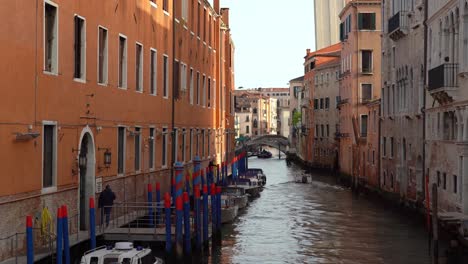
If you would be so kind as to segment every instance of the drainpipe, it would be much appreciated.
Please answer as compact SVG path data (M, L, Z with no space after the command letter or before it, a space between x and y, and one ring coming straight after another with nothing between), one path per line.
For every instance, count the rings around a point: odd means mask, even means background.
M356 17L355 15L356 39L357 59L359 66L359 36L360 36L358 28L358 18L359 20L358 13L358 8L355 2L354 4L353 2L352 7L355 9L356 13L355 11ZM358 70L357 74L356 83L356 88L358 92L356 94L356 109L355 107L356 114L355 119L356 117L356 122L358 122L359 108L359 69L356 70ZM359 175L357 174L355 178L354 175L354 166L352 166L352 173L353 177L352 178L354 181L354 187L358 187L358 179ZM356 144L357 153L357 157L354 157L355 158L359 161L360 155L359 140ZM352 165L354 165L354 163L352 160ZM355 138L360 138L358 133L358 137ZM353 153L352 156L353 157Z
M175 12L176 2L178 1L172 1L173 4L172 9L172 46L173 62L172 73L173 71L172 78L172 86L173 84L172 97L171 123L172 133L171 131L172 139L172 150L171 155L172 159L171 170L171 183L174 177L174 165L176 161L175 153L176 147L176 140L174 131L175 123L175 105L176 101L175 94L175 82L177 79L176 72L174 69L175 60L176 56L175 44L176 40L176 31Z

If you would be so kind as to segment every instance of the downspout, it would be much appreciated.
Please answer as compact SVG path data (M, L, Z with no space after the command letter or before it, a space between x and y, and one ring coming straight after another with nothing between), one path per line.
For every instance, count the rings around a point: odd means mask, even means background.
M176 136L174 128L175 126L175 100L176 102L175 93L175 83L177 79L176 72L174 69L176 55L175 51L176 33L175 10L177 1L172 1L173 5L172 6L172 55L173 53L172 81L173 88L172 93L172 98L171 123L172 133L171 131L172 139L172 150L171 154L172 158L171 171L171 184L172 184L174 177L174 165L176 161L175 153L176 147L176 140L175 136Z
M354 13L356 14L355 18L356 38L357 61L357 66L358 64L357 70L356 87L357 91L356 96L356 106L355 110L356 112L355 119L356 117L356 122L358 122L359 109L359 38L360 36L358 28L358 9L356 3L353 3L352 5L356 12ZM359 175L358 175L360 172L354 176L354 164L353 160L351 161L352 167L352 178L354 181L354 187L358 188L358 179ZM360 156L359 140L356 144L357 153L357 157L355 157L359 162ZM356 138L360 139L359 132L357 132L358 134ZM354 155L353 153L351 157L352 159Z

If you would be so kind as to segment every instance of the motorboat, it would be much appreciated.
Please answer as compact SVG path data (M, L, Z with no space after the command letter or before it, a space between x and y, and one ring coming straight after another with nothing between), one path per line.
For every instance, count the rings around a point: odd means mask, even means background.
M221 198L221 223L223 224L232 222L236 217L237 217L239 208L235 203L233 197L229 195L222 195Z
M304 184L308 183L312 183L312 176L304 173L303 174L297 175L295 177L295 182L298 183L304 183Z
M258 154L257 157L263 159L267 159L272 157L272 153L268 151L264 150Z
M113 246L102 246L92 250L85 252L81 260L80 264L163 264L164 262L162 259L155 257L152 253L151 249L138 246L139 247L134 247L133 242L118 242Z
M228 186L223 188L223 195L228 196L230 196L233 201L235 205L237 205L239 209L241 209L245 208L248 204L248 196L245 192L245 188L239 187Z
M241 178L245 178L257 180L255 181L258 182L258 185L262 186L262 187L266 185L267 178L262 169L256 168L248 168L243 175L240 175Z

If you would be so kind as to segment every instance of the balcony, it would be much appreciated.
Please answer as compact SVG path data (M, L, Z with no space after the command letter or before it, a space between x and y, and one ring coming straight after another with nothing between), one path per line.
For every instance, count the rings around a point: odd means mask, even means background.
M456 93L458 89L458 76L459 68L458 63L445 63L429 71L429 77L428 90L433 97L441 104L446 104L452 102L455 98Z
M409 29L408 16L408 12L404 11L399 12L389 19L388 24L388 28L389 36L392 40L396 41L402 38L408 34Z

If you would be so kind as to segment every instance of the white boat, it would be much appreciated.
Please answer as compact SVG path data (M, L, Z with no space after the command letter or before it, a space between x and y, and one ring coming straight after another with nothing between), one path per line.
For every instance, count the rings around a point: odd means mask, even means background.
M301 175L296 175L295 178L295 182L298 183L304 183L304 184L308 183L312 183L312 177L311 175L303 174L299 174Z
M222 195L221 198L222 205L221 208L221 222L222 224L231 222L237 217L239 208L238 206L233 204L234 202L231 196Z
M234 204L238 206L239 209L242 209L246 207L248 203L248 195L245 193L245 189L240 187L230 187L228 186L223 188L223 195L230 196L234 202Z
M81 259L80 264L162 264L165 262L161 259L153 256L151 249L147 248L139 247L134 247L133 243L129 242L117 242L114 247L106 246L99 247L93 250L87 251Z

